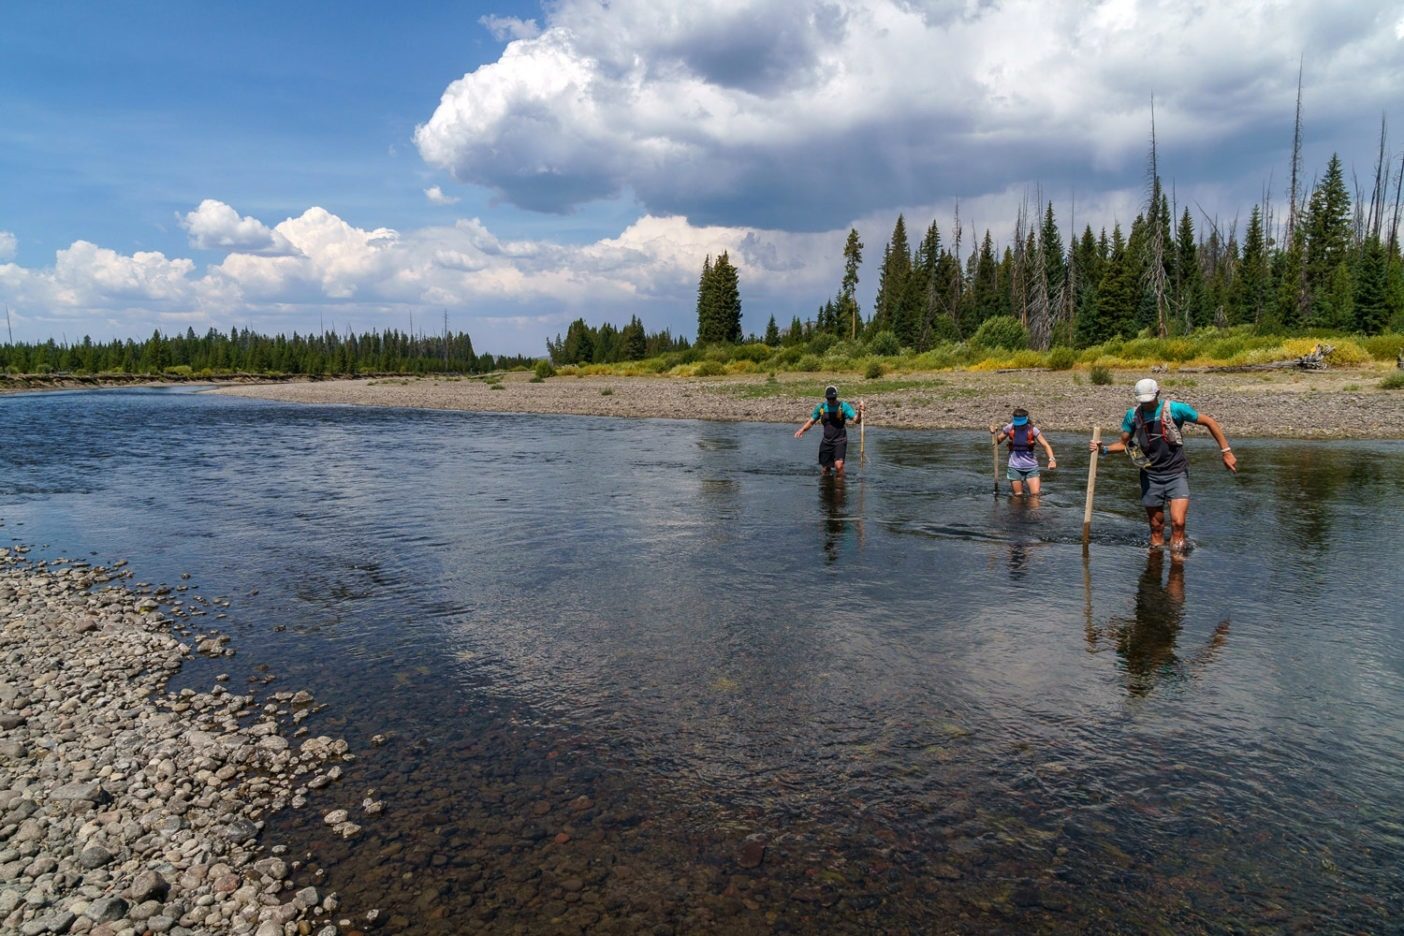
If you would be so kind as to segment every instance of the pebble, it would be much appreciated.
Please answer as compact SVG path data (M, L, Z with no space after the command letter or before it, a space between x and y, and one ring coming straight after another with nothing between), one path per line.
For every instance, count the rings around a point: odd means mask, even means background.
M166 691L167 682L197 650L179 637L157 598L111 583L116 576L101 567L28 562L19 548L0 548L0 764L0 932L132 936L144 933L192 934L210 932L283 936L284 930L335 935L327 916L337 908L336 897L306 886L290 901L280 895L289 876L288 864L261 845L262 817L293 800L308 802L300 778L315 775L324 787L341 776L339 762L352 759L346 741L323 737L292 745L276 720L289 714L285 705L251 727L241 726L258 703L253 695L228 691L228 674L218 676L212 691ZM228 656L227 635L201 635L208 649ZM361 831L343 812L336 831L348 837ZM283 700L305 706L313 696L295 691ZM175 600L169 586L155 593Z

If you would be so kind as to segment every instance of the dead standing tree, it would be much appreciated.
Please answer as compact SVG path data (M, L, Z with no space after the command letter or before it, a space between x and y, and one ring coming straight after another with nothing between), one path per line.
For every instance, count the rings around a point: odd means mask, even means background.
M1162 338L1168 336L1169 302L1169 285L1166 270L1166 240L1165 233L1168 227L1168 218L1162 217L1166 212L1158 169L1158 157L1154 113L1154 103L1152 98L1151 111L1151 143L1148 161L1149 207L1146 216L1149 226L1147 241L1147 261L1144 277L1144 286L1155 301L1157 335Z

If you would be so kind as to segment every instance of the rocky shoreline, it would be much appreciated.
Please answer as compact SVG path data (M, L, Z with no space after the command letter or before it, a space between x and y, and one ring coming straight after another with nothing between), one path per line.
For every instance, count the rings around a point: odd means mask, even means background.
M1131 388L1145 371L1116 372L1112 385L1094 386L1082 372L1025 370L1010 372L959 371L906 375L868 381L853 375L750 375L714 378L559 376L534 383L524 372L497 378L415 378L336 380L222 388L219 393L292 402L516 413L570 414L643 418L679 418L800 424L817 401L825 382L836 382L846 399L866 398L870 428L983 429L1022 406L1030 410L1041 428L1089 434L1095 424L1112 433L1131 402ZM1213 371L1157 373L1167 397L1187 402L1216 418L1231 438L1260 437L1311 439L1404 439L1404 391L1378 389L1386 370L1360 368L1319 371L1225 372Z
M166 691L168 680L195 652L219 657L232 653L221 634L197 633L191 618L207 612L183 591L127 585L128 571L66 560L30 562L24 547L0 550L0 920L4 933L86 933L104 936L151 933L311 934L326 936L345 931L351 921L337 918L338 897L315 886L316 870L290 857L287 846L260 840L265 817L282 808L300 806L341 775L341 762L353 759L344 740L312 736L303 722L317 707L308 692L276 692L263 700L228 688L224 673L208 691ZM360 827L335 814L341 834L353 836Z

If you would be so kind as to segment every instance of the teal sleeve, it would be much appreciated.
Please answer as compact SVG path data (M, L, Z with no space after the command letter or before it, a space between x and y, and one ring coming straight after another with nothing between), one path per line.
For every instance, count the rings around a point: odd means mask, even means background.
M821 417L822 411L822 405L816 405L811 413L810 420L817 420Z
M849 420L855 420L857 416L856 412L851 404L844 401L843 406L845 418Z
M1122 425L1122 432L1128 434L1132 432L1134 425L1134 419L1135 407L1131 407L1126 413Z
M1176 401L1171 401L1171 416L1177 425L1182 424L1186 421L1198 423L1199 419L1199 415L1193 407L1187 404Z

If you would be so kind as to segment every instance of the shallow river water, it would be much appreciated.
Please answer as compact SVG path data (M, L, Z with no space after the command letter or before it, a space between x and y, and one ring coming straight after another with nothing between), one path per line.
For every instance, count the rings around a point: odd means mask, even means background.
M232 600L226 620L200 619L233 635L234 659L191 661L175 684L207 687L219 671L264 692L305 687L329 706L308 727L349 739L359 759L307 808L272 817L264 836L308 851L350 916L379 908L391 932L981 932L1392 931L1404 917L1404 512L1404 444L1234 440L1242 474L1223 473L1205 436L1191 440L1193 553L1181 563L1147 551L1133 468L1119 455L1103 461L1089 557L1079 545L1087 454L1080 438L1051 434L1061 460L1038 506L992 497L987 434L870 430L867 464L840 485L817 478L814 434L796 442L788 426L291 406L181 391L126 390L0 397L0 541L35 545L34 556L129 560L138 580L189 584ZM320 816L342 806L365 828L355 841L333 838ZM380 816L360 815L368 791L387 805Z

